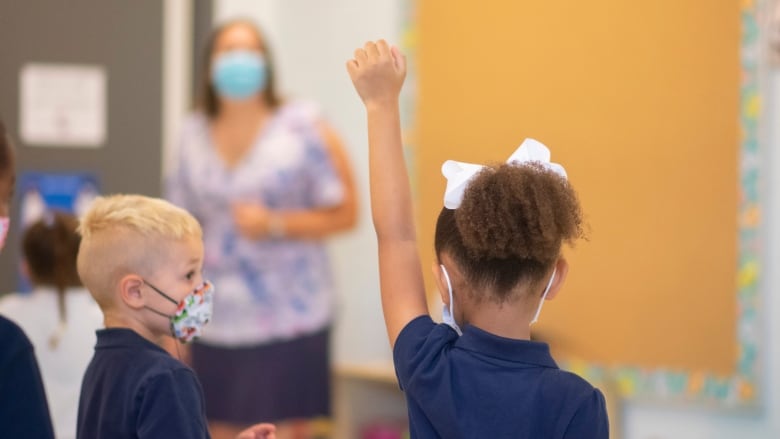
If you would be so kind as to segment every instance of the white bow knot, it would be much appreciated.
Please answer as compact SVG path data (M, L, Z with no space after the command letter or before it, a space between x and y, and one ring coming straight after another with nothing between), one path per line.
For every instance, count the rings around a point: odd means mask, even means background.
M447 160L442 166L442 173L447 180L444 198L444 206L448 209L456 209L460 206L464 193L470 182L484 167L483 165ZM551 152L545 145L538 141L529 138L524 141L509 158L506 163L539 163L546 168L554 172L563 178L567 179L566 171L561 164L550 162Z

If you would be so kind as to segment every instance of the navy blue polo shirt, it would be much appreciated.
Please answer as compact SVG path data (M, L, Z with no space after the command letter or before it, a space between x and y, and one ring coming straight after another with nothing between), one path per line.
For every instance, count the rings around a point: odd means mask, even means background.
M12 438L49 439L54 438L54 434L42 381L32 345L22 330L14 323L0 315L0 436Z
M96 331L97 339L94 355L85 373L80 394L77 428L77 439L102 438L122 439L127 438L209 438L205 414L205 406L201 386L193 371L161 348L130 329L122 328L111 328Z
M423 439L439 438L454 439L463 438L608 439L608 421L604 398L600 391L575 374L560 370L551 356L548 345L544 343L499 337L472 326L466 326L461 337L447 325L435 323L426 315L415 318L400 333L394 348L395 369L408 404L411 437Z

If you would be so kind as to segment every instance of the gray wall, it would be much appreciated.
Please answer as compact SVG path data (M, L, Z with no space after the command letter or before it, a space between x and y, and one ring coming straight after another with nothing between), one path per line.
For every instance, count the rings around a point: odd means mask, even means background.
M122 1L118 0L0 0L0 113L17 147L17 172L34 171L66 172L73 171L89 171L95 173L101 182L103 193L128 192L158 196L161 188L162 60L163 34L163 2L155 0ZM99 149L75 149L30 147L22 143L18 133L19 71L26 62L93 64L104 66L107 72L107 136L105 146ZM16 269L19 259L19 244L18 213L18 193L13 208L11 234L6 248L0 256L0 293L12 291L17 283Z
M193 34L192 47L192 69L193 73L192 78L192 87L193 103L198 101L201 85L203 80L202 67L206 57L205 50L206 41L212 30L213 22L213 2L210 0L196 0L193 3L192 36Z

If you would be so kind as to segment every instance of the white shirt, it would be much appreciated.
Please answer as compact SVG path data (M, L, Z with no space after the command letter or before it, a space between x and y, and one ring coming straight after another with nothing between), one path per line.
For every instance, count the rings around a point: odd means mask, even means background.
M9 294L0 299L0 313L16 323L23 329L33 344L43 380L55 433L57 438L75 438L78 406L82 377L93 354L96 341L95 331L103 327L103 316L98 306L87 291L82 288L68 289L65 296L66 310L66 325L59 333L59 341L56 347L51 346L51 338L58 330L59 322L58 295L53 288L39 287L29 294Z

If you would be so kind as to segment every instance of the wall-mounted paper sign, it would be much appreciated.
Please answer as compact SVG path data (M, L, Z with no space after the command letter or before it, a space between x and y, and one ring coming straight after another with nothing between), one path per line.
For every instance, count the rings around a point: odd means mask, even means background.
M19 74L20 88L20 135L23 142L28 145L35 146L95 148L102 146L105 142L107 117L106 86L107 80L104 68L90 65L68 64L29 63L23 66Z

